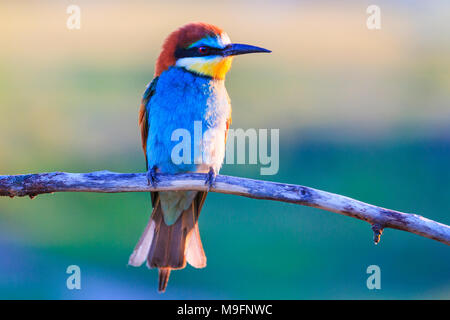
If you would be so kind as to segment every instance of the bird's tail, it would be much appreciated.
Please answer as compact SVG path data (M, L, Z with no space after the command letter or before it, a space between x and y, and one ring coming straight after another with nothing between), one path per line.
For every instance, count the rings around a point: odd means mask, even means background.
M199 192L195 197L191 205L185 210L181 214L174 224L168 226L165 222L159 196L157 194L154 203L154 208L149 222L133 252L129 260L129 264L135 266L140 266L146 259L148 268L159 268L159 291L164 293L170 276L171 269L181 269L185 267L187 262L197 268L202 268L206 266L206 259L201 240L198 227L198 219L202 205L206 196L206 192Z

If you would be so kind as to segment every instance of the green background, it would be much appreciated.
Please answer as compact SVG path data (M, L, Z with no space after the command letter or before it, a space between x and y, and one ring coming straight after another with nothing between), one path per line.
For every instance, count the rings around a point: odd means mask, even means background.
M165 36L183 23L200 20L224 27L233 41L263 46L274 51L269 55L250 55L237 58L226 81L233 107L233 128L280 129L280 170L276 176L260 176L260 165L223 165L222 174L306 185L400 211L414 213L450 225L450 118L449 3L444 1L380 1L382 30L366 29L368 1L330 2L211 2L77 1L81 11L81 30L66 29L67 7L72 1L12 1L0 3L0 33L3 39L0 59L0 175L54 171L85 172L100 170L137 173L146 170L136 121L140 96L153 75L153 65ZM157 294L157 271L126 266L128 259L151 213L148 193L99 194L87 193L60 193L29 199L0 198L0 299L217 299L450 299L450 253L447 245L404 232L386 229L378 246L372 243L372 232L368 223L313 208L219 194L209 194L199 222L208 265L205 269L188 268L172 273L166 294ZM78 264L82 272L81 290L66 289L66 267ZM373 264L381 267L381 290L368 290L366 268Z

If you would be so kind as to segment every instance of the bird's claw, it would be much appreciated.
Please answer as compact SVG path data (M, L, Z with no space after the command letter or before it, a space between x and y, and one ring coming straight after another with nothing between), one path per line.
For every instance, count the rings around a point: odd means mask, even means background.
M213 187L214 187L216 177L216 173L212 167L211 167L207 175L207 177L205 181L205 185L209 186L208 187L207 191L208 191Z
M157 184L160 181L157 179L156 172L156 168L155 166L148 170L146 176L147 176L148 184L155 188L156 188Z

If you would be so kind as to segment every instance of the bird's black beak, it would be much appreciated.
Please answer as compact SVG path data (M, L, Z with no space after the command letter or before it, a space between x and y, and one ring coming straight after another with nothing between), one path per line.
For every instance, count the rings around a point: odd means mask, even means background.
M251 53L255 53L262 52L268 53L272 52L270 50L255 46L244 44L239 44L235 43L237 44L230 44L225 47L222 51L222 55L225 56L232 56Z

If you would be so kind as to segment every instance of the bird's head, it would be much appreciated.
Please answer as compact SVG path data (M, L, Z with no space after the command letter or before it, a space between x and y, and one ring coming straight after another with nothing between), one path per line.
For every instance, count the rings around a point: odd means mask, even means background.
M269 50L254 46L242 44L233 44L226 33L216 26L209 24L197 22L188 24L171 33L165 41L162 50L156 63L155 76L159 76L162 72L166 70L171 66L177 66L200 75L211 77L217 79L224 79L226 74L230 69L233 56L250 53L261 52L272 52Z

